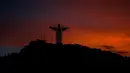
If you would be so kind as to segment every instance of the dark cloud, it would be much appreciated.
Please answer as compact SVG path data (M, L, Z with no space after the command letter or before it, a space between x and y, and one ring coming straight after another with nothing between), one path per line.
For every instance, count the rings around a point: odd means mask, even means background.
M46 0L0 0L0 30L1 34L4 33L6 34L7 30L9 32L11 30L15 30L13 29L19 28L17 29L25 28L28 22L31 22L38 21L40 18L41 20L44 15L45 17L47 7L46 4ZM28 26L30 25L29 23ZM4 31L6 32L3 32Z
M117 53L121 54L125 54L129 52L123 51L117 51Z
M1 0L0 3L0 19L2 20L6 20L6 21L14 19L18 19L23 18L23 19L30 18L34 18L32 19L42 16L42 12L44 15L44 12L46 12L48 6L46 4L46 0Z
M110 50L116 48L114 46L104 45L100 45L100 47Z

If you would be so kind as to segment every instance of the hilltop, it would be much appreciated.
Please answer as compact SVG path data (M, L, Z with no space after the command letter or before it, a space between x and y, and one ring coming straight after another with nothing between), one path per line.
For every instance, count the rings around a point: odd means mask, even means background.
M56 66L62 67L77 66L93 66L108 65L113 66L120 65L124 65L128 64L130 60L129 59L128 57L124 57L118 54L110 52L111 51L103 51L99 49L93 48L89 48L89 47L77 44L56 44L48 43L43 40L37 40L35 41L30 41L28 45L24 46L19 53L13 53L9 54L6 56L0 58L0 62L4 69L20 69L21 67L24 68L28 68L32 67L36 68L42 66L42 67L46 67L51 66L51 67Z

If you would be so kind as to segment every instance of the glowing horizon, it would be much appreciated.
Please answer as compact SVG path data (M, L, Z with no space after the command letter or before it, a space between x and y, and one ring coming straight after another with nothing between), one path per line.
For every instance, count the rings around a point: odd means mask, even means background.
M0 45L3 46L24 46L24 44L27 44L30 40L34 40L38 38L46 39L48 42L52 42L52 44L55 40L54 32L51 31L47 26L60 24L62 25L70 27L70 29L66 31L63 35L63 42L66 43L76 43L85 45L89 45L91 47L99 47L105 49L105 48L99 46L102 45L106 45L116 47L113 49L109 49L112 51L125 51L129 52L127 55L130 55L130 33L129 29L130 27L130 11L129 9L130 5L128 1L129 0L110 0L108 1L100 0L53 0L14 0L14 2L10 1L1 1L0 3L2 3L3 7L1 13L0 12L1 17L0 24L0 35L1 33L0 40Z

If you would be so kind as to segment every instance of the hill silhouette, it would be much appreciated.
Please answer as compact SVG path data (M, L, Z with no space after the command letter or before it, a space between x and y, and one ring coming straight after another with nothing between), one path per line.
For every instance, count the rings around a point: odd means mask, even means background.
M5 70L17 70L22 69L22 70L30 68L34 68L49 67L57 67L55 66L64 67L68 67L72 66L72 67L89 66L99 66L103 65L108 66L125 65L128 65L130 60L128 57L124 57L118 54L107 51L103 51L99 49L93 48L89 48L89 47L77 44L57 44L47 43L46 41L42 40L38 40L34 41L31 41L28 45L24 46L19 53L13 53L6 55L8 56L0 57L0 63L4 71Z

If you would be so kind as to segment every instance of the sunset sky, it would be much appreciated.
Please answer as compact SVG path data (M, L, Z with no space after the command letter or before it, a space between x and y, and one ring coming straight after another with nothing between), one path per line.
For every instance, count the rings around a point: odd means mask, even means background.
M64 26L68 26L70 29L64 32L63 41L65 43L76 43L89 46L89 47L93 47L102 48L102 50L110 50L110 51L115 52L129 52L127 53L122 53L120 54L130 56L130 1L128 0L0 0L0 36L0 46L3 47L11 47L10 50L13 47L22 47L26 44L28 44L30 40L41 39L45 39L49 42L54 43L55 41L55 32L48 28L51 24L51 26L55 26L58 24L60 24ZM107 45L111 48L108 49Z

